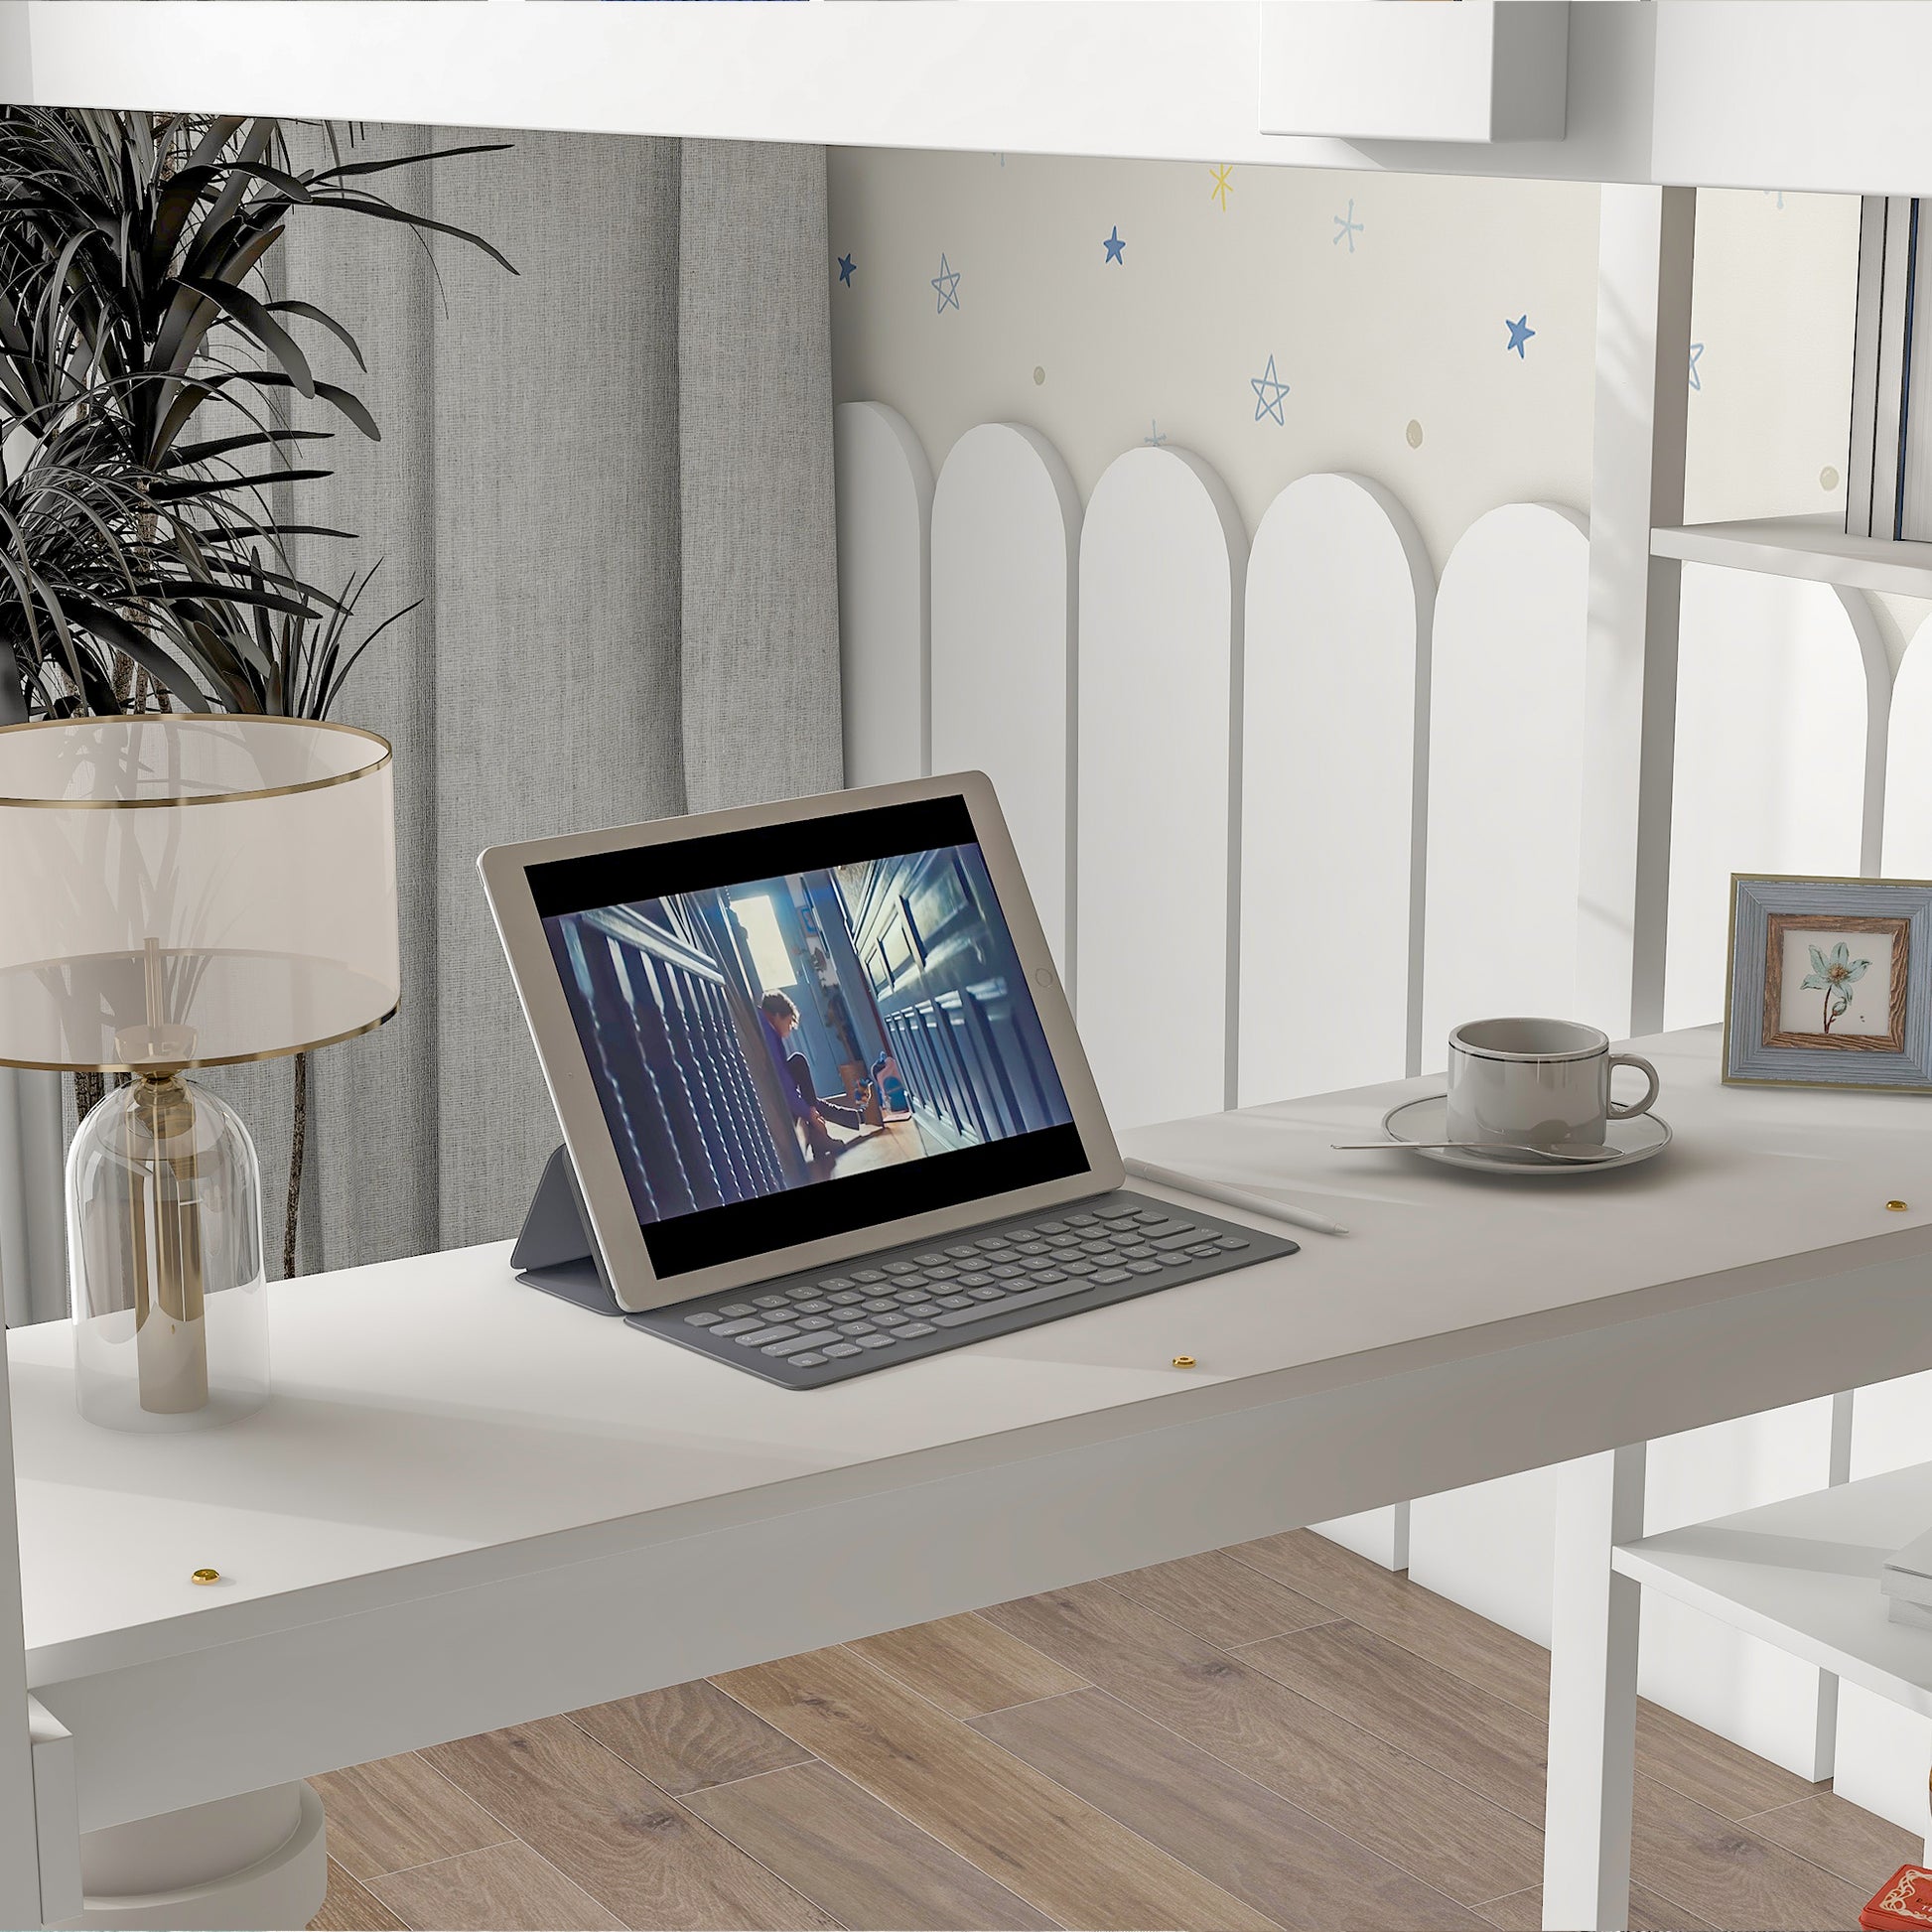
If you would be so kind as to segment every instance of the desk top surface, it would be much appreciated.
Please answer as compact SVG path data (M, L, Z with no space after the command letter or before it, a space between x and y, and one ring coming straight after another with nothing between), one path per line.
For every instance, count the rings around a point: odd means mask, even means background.
M1932 1143L1925 1100L1905 1096L1722 1086L1715 1029L1638 1042L1657 1063L1676 1146L1641 1168L1528 1183L1460 1173L1408 1156L1332 1153L1330 1141L1374 1137L1386 1107L1431 1085L1404 1081L1146 1129L1125 1137L1143 1157L1248 1184L1276 1185L1354 1230L1346 1239L1304 1234L1302 1253L805 1394L786 1391L515 1285L499 1244L276 1284L271 1293L274 1399L256 1418L203 1434L131 1437L85 1426L73 1410L68 1324L49 1323L9 1335L31 1681L42 1681L330 1613L345 1584L402 1597L441 1587L435 1566L473 1552L530 1570L599 1553L585 1531L650 1541L1249 1405L1818 1275L1932 1253ZM210 1588L187 1581L203 1565L230 1580Z

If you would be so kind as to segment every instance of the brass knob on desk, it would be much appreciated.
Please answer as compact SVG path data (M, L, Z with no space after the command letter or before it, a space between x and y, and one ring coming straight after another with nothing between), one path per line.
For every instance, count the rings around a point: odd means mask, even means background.
M1186 1369L1196 1367L1196 1360L1193 1356L1185 1354L1177 1354L1172 1358L1172 1365L1177 1368Z
M218 1571L211 1568L202 1568L192 1573L191 1581L198 1586L207 1586L214 1584L220 1580Z
M1896 1212L1903 1212L1908 1210L1908 1203L1901 1199L1892 1199L1885 1202L1886 1210Z

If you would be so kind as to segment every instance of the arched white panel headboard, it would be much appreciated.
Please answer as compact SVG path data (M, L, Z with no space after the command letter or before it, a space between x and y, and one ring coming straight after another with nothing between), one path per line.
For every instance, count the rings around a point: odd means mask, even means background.
M932 770L983 768L994 780L1049 943L1066 982L1071 986L1073 679L1081 506L1070 472L1050 442L1030 427L985 423L961 436L942 466L932 501L930 754Z
M934 486L930 465L916 434L898 412L882 403L863 401L837 406L834 422L845 782L853 786L910 778L927 772L928 538Z
M1300 479L1277 495L1257 530L1247 580L1244 662L1239 1100L1244 1105L1392 1078L1414 1069L1418 1050L1423 831L1418 703L1428 701L1428 648L1436 580L1420 535L1399 500L1359 476L1316 474Z
M1078 1019L1098 1083L1117 1129L1224 1107L1232 1090L1233 745L1247 543L1232 497L1206 463L1171 447L1146 447L1123 454L1102 474L1089 501L1080 546L1076 916Z
M1489 511L1465 530L1448 561L1437 598L1432 649L1429 816L1421 1060L1425 1070L1444 1067L1448 1031L1466 1018L1530 1014L1587 1019L1618 1035L1628 1016L1576 1012L1588 543L1583 515L1555 505L1514 502Z

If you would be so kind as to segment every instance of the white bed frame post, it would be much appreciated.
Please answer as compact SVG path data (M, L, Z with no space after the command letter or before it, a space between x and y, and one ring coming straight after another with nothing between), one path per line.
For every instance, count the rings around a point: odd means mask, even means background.
M1585 771L1579 934L1579 1012L1637 1035L1662 1030L1681 564L1651 554L1651 529L1683 522L1695 189L1608 185L1601 189L1586 686Z
M1612 1570L1612 1546L1643 1535L1646 1446L1639 1444L1586 1457L1563 1467L1558 1486L1542 1924L1558 1932L1610 1932L1628 1925L1641 1587Z
M30 1744L10 1393L5 1368L5 1335L0 1325L0 1926L36 1927L44 1924L32 1748Z

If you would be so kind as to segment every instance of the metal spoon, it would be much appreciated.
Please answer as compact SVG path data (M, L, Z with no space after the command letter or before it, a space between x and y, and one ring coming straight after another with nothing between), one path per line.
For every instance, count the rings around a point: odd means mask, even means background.
M1620 1150L1574 1143L1546 1147L1523 1144L1457 1142L1418 1143L1406 1141L1384 1141L1375 1143L1330 1144L1334 1151L1452 1151L1470 1153L1502 1153L1527 1155L1557 1163L1587 1165L1620 1158Z

